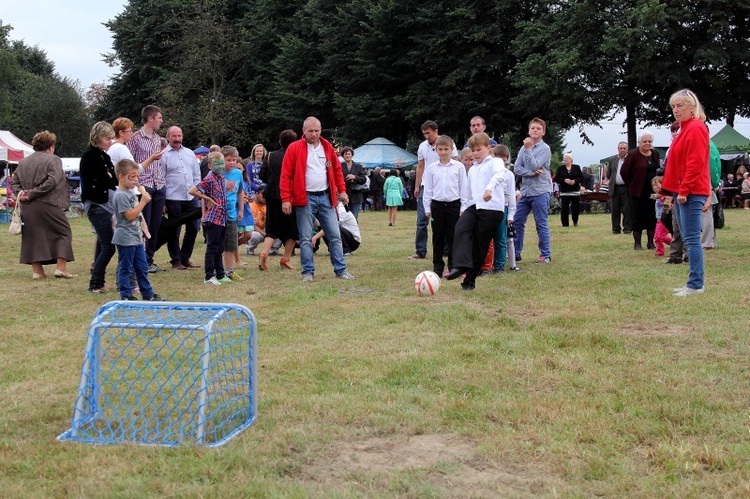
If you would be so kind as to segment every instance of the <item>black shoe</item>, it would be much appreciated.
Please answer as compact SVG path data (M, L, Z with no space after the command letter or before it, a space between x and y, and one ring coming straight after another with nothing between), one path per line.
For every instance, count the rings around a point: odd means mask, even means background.
M121 300L128 301L138 301L138 299L136 297L131 295L131 296L126 297L122 297Z
M663 263L668 264L681 264L683 260L679 259L669 258Z
M495 274L500 274L504 273L504 268L499 268L497 269L493 269L491 272L491 273L497 275Z
M521 255L516 255L515 260L516 258L517 263L518 262L522 261Z
M631 234L632 232L632 230L627 230L627 229L622 232L625 234Z
M479 275L480 277L492 275L492 271L488 270L482 270Z
M453 268L455 269L451 269L449 273L445 276L447 280L454 280L461 276L464 272L463 270L458 268Z
M166 301L164 298L157 294L154 294L151 298L146 301L157 301L159 302Z
M462 291L472 291L475 289L475 285L467 284L462 284L461 287Z

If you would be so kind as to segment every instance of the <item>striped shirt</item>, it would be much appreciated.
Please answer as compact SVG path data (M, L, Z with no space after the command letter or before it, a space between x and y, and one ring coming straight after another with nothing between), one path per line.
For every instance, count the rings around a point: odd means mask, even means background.
M228 218L227 205L227 194L225 181L223 176L211 172L201 181L196 186L201 193L213 199L215 203L211 208L207 208L202 219L203 223L210 223L222 226L225 226Z
M140 165L155 153L161 150L161 138L155 131L152 137L148 137L141 128L134 134L132 139L126 143L136 162ZM160 189L166 186L166 172L160 161L154 161L139 174L139 184L152 189Z

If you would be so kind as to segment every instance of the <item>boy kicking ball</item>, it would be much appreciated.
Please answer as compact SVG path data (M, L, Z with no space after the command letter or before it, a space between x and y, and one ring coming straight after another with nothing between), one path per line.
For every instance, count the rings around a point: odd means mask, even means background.
M491 156L490 142L487 134L481 133L472 136L468 143L473 155L474 163L467 174L470 191L469 206L461 215L455 228L453 255L454 268L445 276L449 280L453 280L466 273L461 290L468 291L475 289L476 278L479 274L487 252L489 244L504 216L506 179L505 174L506 169L503 160Z

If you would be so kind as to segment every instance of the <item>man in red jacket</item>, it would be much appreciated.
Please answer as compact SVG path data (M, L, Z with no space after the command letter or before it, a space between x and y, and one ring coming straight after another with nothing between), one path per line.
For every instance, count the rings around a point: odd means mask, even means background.
M312 242L313 222L316 218L329 239L330 258L337 278L346 279L355 279L348 271L344 257L335 207L339 200L345 204L349 203L345 183L337 153L331 144L321 137L321 123L316 117L308 117L303 124L303 138L291 144L287 150L283 160L279 187L282 201L282 211L287 215L291 214L294 205L300 240L300 254L303 282L312 282L315 270Z

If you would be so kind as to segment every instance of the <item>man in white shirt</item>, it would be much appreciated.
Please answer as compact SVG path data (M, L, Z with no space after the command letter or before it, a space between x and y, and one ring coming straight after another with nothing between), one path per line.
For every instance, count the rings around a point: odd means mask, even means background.
M200 202L187 192L201 181L199 163L193 151L183 146L183 132L178 126L172 126L167 131L166 137L168 144L161 158L161 163L166 175L166 202L167 216L171 219L175 219L200 207ZM185 224L185 235L180 246L180 230L179 226L170 240L166 241L171 263L174 269L182 270L200 267L190 261L194 247L196 237L200 228L200 220L191 220Z
M628 152L628 146L626 142L620 142L618 145L618 155L610 159L607 165L606 173L608 181L608 188L611 204L611 212L612 230L613 234L621 234L621 217L622 219L622 231L626 234L632 233L628 201L628 195L627 188L620 174L624 159Z
M339 229L345 258L353 255L351 254L358 249L361 243L361 233L356 219L352 213L340 202L337 206L337 210L339 218ZM325 236L325 232L322 229L311 238L314 248L318 239L323 238L325 243L330 247L329 239Z

